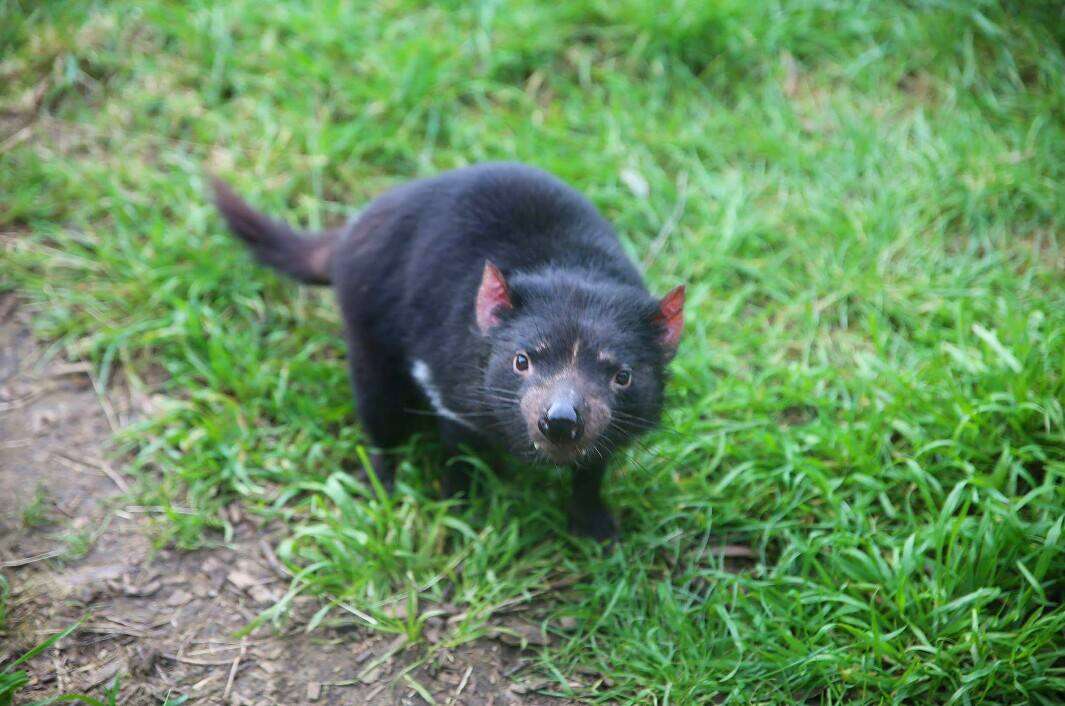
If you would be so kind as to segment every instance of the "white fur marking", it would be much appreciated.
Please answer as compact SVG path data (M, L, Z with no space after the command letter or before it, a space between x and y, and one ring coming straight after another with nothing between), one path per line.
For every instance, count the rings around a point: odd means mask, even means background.
M423 392L436 413L440 416L472 429L475 429L474 425L451 410L444 404L440 392L433 383L432 374L428 366L423 360L414 359L411 369L412 377L418 382Z

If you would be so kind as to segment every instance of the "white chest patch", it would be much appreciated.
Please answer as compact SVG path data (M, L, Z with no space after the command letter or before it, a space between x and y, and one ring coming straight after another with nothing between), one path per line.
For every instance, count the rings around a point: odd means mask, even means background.
M474 425L446 406L439 391L434 384L431 371L424 361L416 359L412 362L411 375L418 383L433 409L440 416L472 429L475 429Z

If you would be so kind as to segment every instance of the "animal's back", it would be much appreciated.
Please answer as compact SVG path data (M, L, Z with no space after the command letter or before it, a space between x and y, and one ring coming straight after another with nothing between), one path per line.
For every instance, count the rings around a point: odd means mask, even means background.
M490 260L506 273L527 272L551 267L577 268L596 278L643 288L638 271L623 251L611 226L581 194L550 174L522 164L489 163L454 170L435 177L413 182L380 196L368 208L336 252L335 283L348 316L363 319L382 345L406 356L409 349L433 345L449 347L449 341L468 335L473 319L472 302L485 261Z
M452 171L438 178L442 183L441 196L448 201L443 211L449 218L428 225L422 251L427 257L465 255L478 266L489 258L503 270L529 270L547 266L604 267L610 274L635 283L641 280L622 250L612 227L585 197L556 177L536 168L514 163L489 163ZM441 212L434 209L434 218Z

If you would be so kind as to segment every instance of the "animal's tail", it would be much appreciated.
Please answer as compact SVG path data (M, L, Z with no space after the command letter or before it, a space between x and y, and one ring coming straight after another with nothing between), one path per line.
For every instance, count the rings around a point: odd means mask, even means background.
M328 230L318 233L299 233L282 221L272 219L254 209L247 203L225 182L216 178L211 178L215 203L234 234L246 243L259 261L304 283L319 285L329 284L333 249L343 229Z

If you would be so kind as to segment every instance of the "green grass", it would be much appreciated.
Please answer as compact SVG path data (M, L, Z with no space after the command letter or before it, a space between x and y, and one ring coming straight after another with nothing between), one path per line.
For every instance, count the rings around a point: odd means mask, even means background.
M23 528L30 529L45 526L52 522L50 501L47 489L42 485L38 485L29 501L23 508L21 512L21 523Z
M0 706L11 706L15 703L14 698L29 684L29 673L24 669L16 669L51 647L75 631L83 621L79 621L52 635L4 665L0 665ZM105 702L85 694L73 693L58 694L30 702L21 699L17 702L26 706L45 706L49 704L65 702L76 702L91 706L116 706L117 698L120 691L120 682L117 677L104 689ZM4 608L8 595L6 581L0 576L0 611ZM0 619L0 636L3 635L4 622Z
M225 541L230 529L220 507L234 501L289 528L277 552L299 574L292 590L330 597L328 620L352 620L413 638L445 599L467 613L442 644L460 643L486 633L501 606L538 604L549 627L576 618L539 660L556 693L622 703L1058 703L1065 688L1065 555L1061 534L1065 507L1065 243L1065 20L1053 2L776 0L767 3L601 0L584 3L496 2L298 2L38 4L0 1L0 102L10 110L40 103L33 133L0 153L0 224L8 232L4 281L34 303L38 332L97 364L105 382L120 374L158 388L154 415L124 436L131 471L148 477L161 540L183 546ZM394 498L385 498L347 474L363 453L348 391L338 320L329 293L303 290L255 267L225 233L203 195L205 167L226 175L263 207L311 226L340 221L384 188L406 179L485 159L518 159L553 170L587 193L615 224L657 291L688 282L690 321L671 382L669 421L615 469L607 495L619 511L624 538L613 555L562 534L563 477L521 473L500 482L485 474L485 493L464 510L435 499L440 456L431 437L411 444ZM565 685L585 668L610 676L594 691ZM753 560L726 566L722 546L749 546ZM396 600L409 604L408 619L389 618Z

